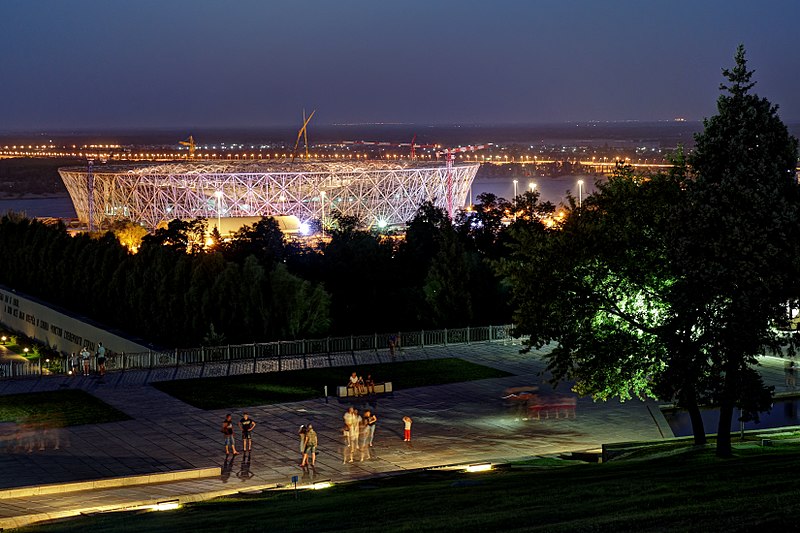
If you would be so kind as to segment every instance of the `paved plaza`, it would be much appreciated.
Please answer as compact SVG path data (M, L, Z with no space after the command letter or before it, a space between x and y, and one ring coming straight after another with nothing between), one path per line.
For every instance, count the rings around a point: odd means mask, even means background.
M590 398L578 398L575 418L523 420L507 410L501 398L507 388L536 385L544 392L550 391L543 373L544 365L540 353L519 354L520 344L493 343L403 350L402 359L457 357L511 372L514 376L404 390L399 382L394 393L371 400L342 402L335 397L269 406L253 406L246 409L257 422L250 461L239 455L227 462L219 429L225 414L232 413L236 422L244 409L200 410L146 385L147 371L110 374L103 379L59 376L34 379L0 381L0 394L71 388L82 388L133 418L129 421L72 427L39 436L31 452L7 449L0 456L0 489L212 467L221 467L223 475L199 480L90 491L71 494L0 498L0 528L19 524L13 518L34 514L62 515L66 510L121 507L137 502L178 498L187 501L244 490L288 485L293 476L300 476L301 485L323 480L340 482L395 472L445 465L487 461L500 462L529 457L598 449L603 443L670 438L656 403L639 401L594 403ZM379 417L371 459L343 464L342 415L351 404L362 410L368 407ZM320 438L316 469L300 469L298 426L312 422ZM767 382L784 390L782 360L765 357L763 369ZM411 444L403 442L403 415L414 419ZM350 373L347 367L342 367L342 384ZM561 385L557 392L569 393L569 386Z

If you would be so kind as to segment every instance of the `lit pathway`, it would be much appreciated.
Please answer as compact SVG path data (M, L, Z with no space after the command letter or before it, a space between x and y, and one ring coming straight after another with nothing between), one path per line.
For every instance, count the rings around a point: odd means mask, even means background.
M83 388L131 416L134 420L69 428L61 431L56 451L54 434L42 435L31 451L7 449L0 456L0 488L14 487L215 466L225 467L222 478L176 484L181 494L236 492L245 488L287 484L293 475L301 476L301 484L319 480L345 481L385 473L447 464L506 460L599 448L602 443L662 438L656 404L637 401L596 403L580 398L575 419L517 420L503 408L500 397L507 387L536 384L547 391L540 375L544 365L539 354L519 355L519 346L499 343L406 350L404 358L456 356L515 373L510 377L395 391L390 397L380 397L371 406L379 418L372 460L342 464L341 426L343 413L349 405L332 398L269 406L255 406L247 410L258 423L249 468L240 455L226 464L219 429L224 414L231 411L238 422L242 409L206 411L191 407L149 386L131 372L107 377L104 385L95 379L55 377L35 380L0 381L0 395L70 386ZM81 508L158 498L171 491L166 486L80 492ZM39 496L13 500L0 500L0 529L4 518L16 516L28 509L73 508L75 498ZM314 424L321 442L316 471L304 473L297 465L299 458L297 428L308 421ZM769 383L783 385L782 361L765 357L765 376ZM414 418L412 444L402 442L402 416ZM9 438L9 432L0 430L0 438ZM343 382L348 373L343 367Z

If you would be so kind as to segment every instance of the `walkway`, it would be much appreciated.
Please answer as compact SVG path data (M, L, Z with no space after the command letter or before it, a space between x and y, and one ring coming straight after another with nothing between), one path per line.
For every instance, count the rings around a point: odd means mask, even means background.
M181 483L179 493L197 498L289 483L292 476L300 476L303 484L320 480L347 481L386 473L448 464L507 460L600 448L601 443L662 438L655 416L660 416L655 404L641 401L595 403L588 399L579 399L575 419L520 420L504 410L500 397L507 387L535 385L548 389L540 373L544 367L540 354L519 355L519 345L482 344L407 350L403 358L459 357L514 373L512 377L394 391L393 395L357 407L370 407L379 417L372 460L342 464L341 417L349 405L330 398L247 409L257 423L251 462L245 463L241 454L230 463L225 461L219 428L225 413L232 412L237 421L242 409L204 411L185 404L141 382L133 373L108 376L105 384L89 378L52 378L0 382L0 394L44 390L66 386L83 388L132 417L130 421L67 428L58 434L40 435L31 453L7 453L0 455L1 488L218 466L224 469L221 478ZM151 486L81 492L81 510L159 498ZM0 501L0 529L14 524L3 520L25 513L24 509L75 508L70 499L40 496ZM316 471L304 472L297 466L299 456L298 426L312 422L321 440ZM783 381L782 362L765 359L768 382ZM413 443L402 442L402 416L413 417ZM170 494L169 487L158 488Z

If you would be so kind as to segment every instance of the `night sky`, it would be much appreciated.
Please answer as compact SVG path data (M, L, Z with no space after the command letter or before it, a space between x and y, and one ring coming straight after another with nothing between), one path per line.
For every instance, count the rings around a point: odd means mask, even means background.
M800 120L800 3L796 1L677 0L668 2L583 0L453 1L419 0L387 1L149 0L76 0L70 1L0 0L0 131L30 131L38 129L213 127L260 127L296 124L303 109L316 109L318 123L517 124L574 121L701 119L714 113L721 68L731 65L737 43L746 45L751 68L756 69L757 92L780 106L784 121Z

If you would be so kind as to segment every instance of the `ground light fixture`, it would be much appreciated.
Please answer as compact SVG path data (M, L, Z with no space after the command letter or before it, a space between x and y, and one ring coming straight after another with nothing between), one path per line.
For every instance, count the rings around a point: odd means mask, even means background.
M476 464L471 464L466 467L466 472L471 473L479 472L483 472L492 470L492 463L478 463Z
M132 509L120 509L123 510L142 510L161 511L165 511L174 510L180 508L180 503L178 499L173 499L175 500L170 500L158 502L155 504L153 504L138 506Z
M167 501L159 502L155 505L154 510L159 511L164 511L178 509L180 506L179 500L171 500Z
M319 481L312 483L314 484L310 487L314 490L319 490L329 488L333 486L333 483L329 480L321 480L323 481Z

